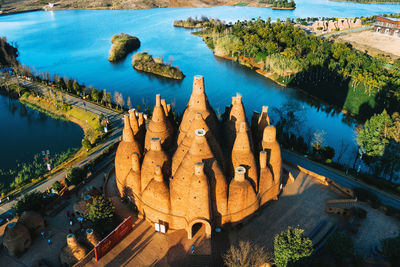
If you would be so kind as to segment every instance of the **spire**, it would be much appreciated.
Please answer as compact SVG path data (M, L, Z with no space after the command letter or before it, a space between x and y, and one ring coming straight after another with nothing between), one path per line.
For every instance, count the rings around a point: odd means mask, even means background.
M161 105L163 108L165 115L165 117L168 117L168 109L167 104L165 99L161 99Z
M126 142L132 142L134 141L134 137L130 124L129 116L128 115L124 115L123 120L124 118L124 125L122 137L122 140Z
M139 112L138 115L138 124L140 128L143 124L144 126L144 119L143 112Z
M137 134L139 130L139 126L138 121L136 115L136 111L135 109L131 109L127 112L129 112L129 115L130 125L134 135L136 135Z
M193 89L187 106L184 112L181 123L179 129L178 146L188 131L196 113L201 113L205 121L214 135L217 133L218 123L215 113L212 109L208 102L204 87L204 80L203 76L198 75L194 77L193 84Z
M172 130L167 121L164 110L161 104L161 97L158 93L156 96L156 105L154 106L151 120L148 126L145 138L145 149L148 150L150 149L150 141L152 137L157 137L161 138L161 143L164 149L167 150L169 149L172 143Z

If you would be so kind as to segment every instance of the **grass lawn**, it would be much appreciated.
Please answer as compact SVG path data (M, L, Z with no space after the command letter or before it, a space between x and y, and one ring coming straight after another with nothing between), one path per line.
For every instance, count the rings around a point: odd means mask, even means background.
M233 6L246 6L250 3L246 2L240 2L238 3L237 3Z

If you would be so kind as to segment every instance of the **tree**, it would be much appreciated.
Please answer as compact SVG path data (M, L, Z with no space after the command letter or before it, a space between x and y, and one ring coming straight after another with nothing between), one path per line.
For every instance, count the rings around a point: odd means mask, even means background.
M325 137L326 132L322 130L316 130L313 135L313 139L311 144L314 150L314 151L319 152L321 150L322 150L325 139L324 135Z
M293 228L289 226L288 229L275 236L274 243L274 248L275 262L278 267L284 267L297 262L302 259L311 255L313 251L312 242L309 238L303 235L304 230L297 228Z
M82 167L74 167L73 168L69 168L67 171L66 178L67 185L76 185L78 184L83 180L85 173Z
M109 228L106 226L110 226L115 215L114 212L114 207L111 201L107 199L106 199L102 196L96 196L98 197L94 197L92 203L88 203L88 208L87 213L85 217L91 221L92 221L96 228L102 232Z
M101 99L101 91L98 90L94 88L91 91L91 98L97 102Z
M271 254L265 251L264 248L252 243L248 241L240 241L237 246L231 246L228 250L223 256L223 260L226 266L231 267L247 267L260 266L265 263L271 262L273 258Z
M66 85L68 93L69 92L73 92L71 91L75 90L73 87L74 82L70 79L68 79Z
M20 198L13 208L18 216L19 216L25 211L33 210L38 211L40 211L43 204L44 206L44 200L43 193L42 193L38 191L33 191L33 192L25 194L22 198Z
M80 92L80 87L76 80L74 80L73 85L73 89L76 93L77 94L81 93Z
M58 193L62 188L63 190L63 187L59 181L55 181L52 185L52 188Z
M128 97L127 101L127 105L130 110L132 107L132 105L130 97Z
M82 138L82 145L86 150L87 148L87 150L92 148L92 144L91 143L86 136L83 140Z

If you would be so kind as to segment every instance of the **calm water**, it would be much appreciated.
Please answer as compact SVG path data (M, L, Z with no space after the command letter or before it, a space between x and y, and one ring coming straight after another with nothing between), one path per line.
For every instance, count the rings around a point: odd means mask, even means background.
M78 125L71 122L53 119L42 113L29 108L22 104L17 100L0 95L0 122L2 126L0 132L0 144L1 152L0 169L6 169L15 168L18 163L32 161L34 154L41 153L42 150L50 150L50 156L61 152L66 151L70 148L80 147L81 140L83 136L83 131Z
M172 27L173 20L204 15L228 21L256 18L286 18L326 16L353 17L400 11L400 5L356 4L315 0L297 0L297 8L293 11L281 11L263 8L227 7L196 9L159 9L128 11L90 10L27 13L0 18L0 36L6 36L8 40L17 43L20 53L20 61L41 71L48 71L69 77L76 78L79 82L112 92L116 90L122 93L126 100L129 95L134 105L154 104L154 94L159 93L169 101L175 101L177 111L182 111L187 103L192 87L192 77L197 74L205 75L206 91L211 103L217 112L223 112L225 106L230 104L232 95L238 92L242 93L246 111L250 117L253 110L261 110L262 105L273 107L285 106L289 101L297 103L304 114L304 123L299 127L302 134L309 135L316 130L324 130L326 134L326 143L339 149L342 141L351 145L351 149L355 150L353 129L354 125L343 123L343 115L329 114L308 104L309 99L294 89L281 87L258 74L232 62L216 58L199 37L191 35L189 30ZM146 51L155 56L163 56L165 60L173 59L174 65L178 65L187 77L181 82L169 81L135 71L131 66L131 54L120 64L110 64L107 60L111 36L121 31L138 37L141 41L141 48L137 51ZM11 120L3 117L1 122Z

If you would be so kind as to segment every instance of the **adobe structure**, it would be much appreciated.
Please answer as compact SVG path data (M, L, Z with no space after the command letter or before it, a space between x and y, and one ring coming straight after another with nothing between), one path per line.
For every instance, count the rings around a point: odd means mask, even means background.
M328 21L315 21L312 25L313 30L314 32L321 31L327 31L329 32L337 30L343 30L353 28L361 28L362 26L362 21L359 19L338 18L337 21L330 20Z
M133 110L124 116L123 136L116 153L115 162L116 183L121 197L126 197L136 205L140 215L152 223L163 223L170 229L186 229L188 238L192 238L192 229L195 224L204 224L207 237L211 235L211 230L229 223L237 224L251 217L261 206L272 200L276 200L280 192L282 164L280 147L276 139L276 128L270 125L267 107L263 107L261 114L254 112L251 128L248 124L240 94L233 97L231 106L227 108L220 122L211 106L205 93L203 76L194 76L193 90L179 126L175 123L170 106L156 94L156 103L146 129L144 120L140 120L140 114Z

